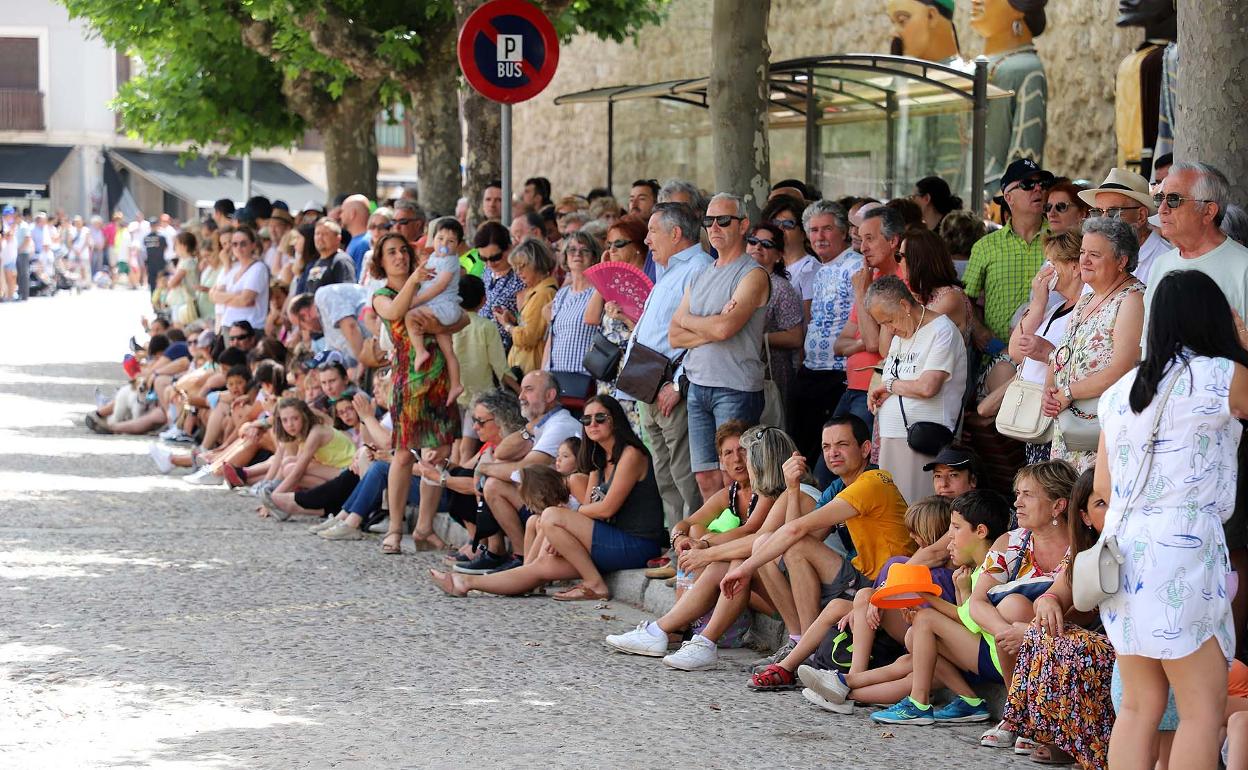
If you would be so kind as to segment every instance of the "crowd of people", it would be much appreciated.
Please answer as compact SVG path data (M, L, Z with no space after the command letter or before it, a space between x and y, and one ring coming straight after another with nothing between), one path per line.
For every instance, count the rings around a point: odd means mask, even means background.
M743 684L756 691L801 689L806 703L840 715L876 703L873 721L901 725L992 721L982 686L997 682L1008 692L1003 718L980 741L1048 763L1123 767L1176 766L1248 768L1248 670L1239 661L1248 601L1236 578L1248 568L1248 498L1239 417L1248 416L1248 234L1225 177L1213 166L1159 159L1152 180L1115 168L1099 186L1057 177L1028 159L1013 162L1000 181L1001 225L967 212L943 179L921 179L907 197L825 199L799 180L778 181L756 220L736 194L707 195L687 181L636 180L623 203L606 190L554 198L546 178L527 179L511 222L502 222L501 187L486 189L480 223L426 213L412 194L378 204L359 194L295 213L279 201L218 202L210 219L180 228L162 219L141 238L166 251L162 262L117 249L84 272L150 283L156 315L124 363L127 380L114 395L101 393L86 425L100 434L156 434L150 455L160 473L184 468L186 481L255 495L260 516L305 522L323 541L361 540L377 529L383 554L431 550L444 560L427 577L447 595L550 593L556 601L602 601L611 595L604 573L637 568L677 589L670 612L605 639L608 648L692 672L717 665L720 647L741 646L754 611L782 620L788 640L752 666ZM1098 605L1074 607L1090 579L1075 558L1100 542L1121 556ZM464 526L469 542L446 544L434 530L439 511Z

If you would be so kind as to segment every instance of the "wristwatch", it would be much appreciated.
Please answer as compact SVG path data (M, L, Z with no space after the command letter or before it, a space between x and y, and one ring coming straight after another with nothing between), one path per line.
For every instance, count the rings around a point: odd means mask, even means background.
M1069 381L1062 386L1062 394L1069 402L1073 403L1074 399L1071 390Z
M523 428L521 432L522 439L529 441L534 440L534 436L527 428Z

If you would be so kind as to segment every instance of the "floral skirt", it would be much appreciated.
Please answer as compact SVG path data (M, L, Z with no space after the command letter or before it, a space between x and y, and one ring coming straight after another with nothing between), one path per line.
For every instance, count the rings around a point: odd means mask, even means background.
M1106 637L1076 626L1067 626L1059 637L1032 626L1025 634L1003 716L1004 728L1038 742L1052 744L1075 757L1083 769L1106 768L1109 742L1115 716L1111 695L1111 684L1115 653Z

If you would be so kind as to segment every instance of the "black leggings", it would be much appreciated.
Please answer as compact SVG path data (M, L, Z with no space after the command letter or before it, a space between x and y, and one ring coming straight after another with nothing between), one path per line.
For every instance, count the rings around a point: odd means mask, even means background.
M304 508L312 510L323 510L330 514L336 514L340 512L343 506L361 479L350 470L344 470L337 477L310 489L296 492L294 496L295 503Z

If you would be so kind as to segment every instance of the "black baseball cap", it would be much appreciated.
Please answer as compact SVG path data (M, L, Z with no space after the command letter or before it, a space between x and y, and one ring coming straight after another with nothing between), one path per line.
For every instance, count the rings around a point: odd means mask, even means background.
M1056 178L1051 172L1043 169L1034 161L1028 158L1021 158L1012 162L1007 168L1001 179L1000 187L1003 194L1008 186L1016 182L1033 177L1038 177L1042 183L1050 183Z
M940 465L944 465L953 468L970 468L974 462L974 457L969 450L950 445L941 449L933 460L923 466L923 471L930 472Z

